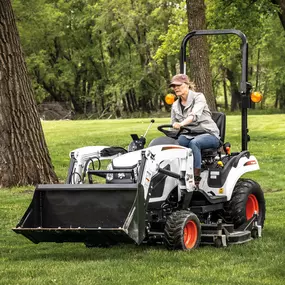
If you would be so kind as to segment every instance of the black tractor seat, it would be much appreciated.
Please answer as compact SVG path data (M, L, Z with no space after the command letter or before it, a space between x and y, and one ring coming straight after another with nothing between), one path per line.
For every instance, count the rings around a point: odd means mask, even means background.
M203 159L212 158L217 156L219 152L219 150L223 145L224 143L225 136L226 118L225 114L221 112L212 112L212 118L217 125L218 128L220 132L220 144L218 148L218 149L214 148L210 148L204 149L201 150L202 158Z

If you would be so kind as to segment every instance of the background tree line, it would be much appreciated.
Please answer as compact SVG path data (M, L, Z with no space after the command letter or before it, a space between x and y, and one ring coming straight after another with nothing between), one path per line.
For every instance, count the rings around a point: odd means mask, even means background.
M249 39L250 69L250 79L255 89L262 91L265 96L262 107L285 109L285 71L283 62L285 42L283 23L276 15L282 15L282 1L256 0L234 0L176 1L153 0L114 0L109 1L99 0L14 0L13 5L22 44L35 91L37 103L45 101L70 102L77 114L94 114L100 117L112 115L117 117L137 111L148 112L161 110L164 96L168 91L168 81L178 71L179 53L181 40L188 31L187 20L187 10L189 19L194 18L188 13L196 12L191 5L200 2L205 5L206 29L238 29L245 33ZM239 96L240 60L239 39L233 36L208 37L212 78L211 84L216 104L224 109L233 111L239 108ZM191 78L198 78L194 75L199 72L199 66L193 66L190 62ZM202 14L194 19L202 18ZM194 51L199 54L199 50Z

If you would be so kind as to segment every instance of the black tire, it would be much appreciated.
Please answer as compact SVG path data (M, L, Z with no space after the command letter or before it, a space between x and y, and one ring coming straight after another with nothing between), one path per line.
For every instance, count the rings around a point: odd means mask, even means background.
M215 247L220 248L223 246L222 240L221 237L217 237L214 241L214 243Z
M232 223L234 224L234 228L237 228L249 220L253 215L256 210L258 214L258 225L264 226L265 215L266 209L265 203L264 194L259 184L253 180L247 179L239 179L233 191L231 200L225 205L226 215L230 218Z
M177 249L184 250L191 250L196 248L199 246L201 237L201 227L200 222L197 216L193 213L189 211L184 210L178 211L171 214L167 219L164 231L164 242L166 246L169 250L173 250Z

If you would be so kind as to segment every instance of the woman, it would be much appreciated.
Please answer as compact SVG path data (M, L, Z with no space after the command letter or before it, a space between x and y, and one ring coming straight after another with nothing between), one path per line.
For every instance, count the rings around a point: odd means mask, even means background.
M204 94L194 91L194 84L189 79L187 75L181 74L176 74L171 81L170 86L174 91L178 99L173 103L171 113L171 123L174 129L179 129L183 126L189 126L191 129L191 135L187 135L181 134L178 139L178 143L183 146L191 148L193 153L194 161L194 173L196 186L198 187L201 179L200 175L201 169L201 149L212 148L218 148L220 143L219 129L214 121L212 120L211 113L207 104ZM194 134L196 130L197 135Z

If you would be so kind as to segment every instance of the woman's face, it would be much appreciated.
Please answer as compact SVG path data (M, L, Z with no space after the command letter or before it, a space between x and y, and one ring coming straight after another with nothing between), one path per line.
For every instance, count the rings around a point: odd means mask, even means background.
M177 96L180 97L187 97L189 90L189 86L187 84L183 83L182 85L173 85L172 88Z

